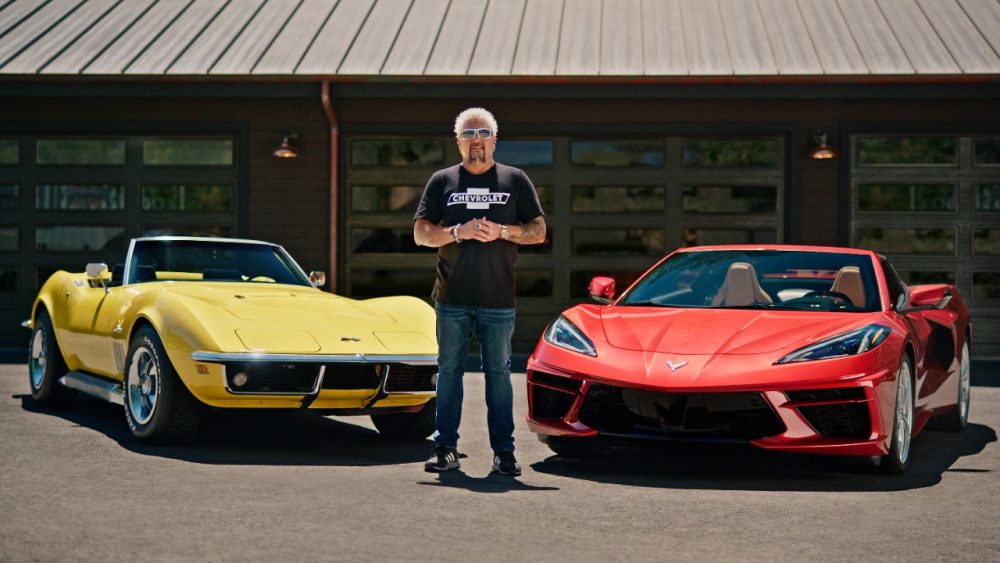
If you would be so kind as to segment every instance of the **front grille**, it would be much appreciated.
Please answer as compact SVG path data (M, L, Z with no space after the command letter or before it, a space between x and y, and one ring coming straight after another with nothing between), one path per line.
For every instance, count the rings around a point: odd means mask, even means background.
M230 389L238 393L306 393L312 390L319 374L320 365L311 363L260 362L233 362L225 364L225 376ZM247 382L241 386L234 385L233 377L240 372L247 374Z
M867 438L870 433L871 426L867 403L847 403L827 405L798 407L798 410L815 430L823 436L835 438Z
M671 394L592 383L579 415L581 422L605 434L636 435L652 435L685 439L729 439L752 440L778 434L786 429L760 393L723 393Z
M389 370L384 390L389 393L396 392L428 392L435 391L435 375L438 371L437 365L421 366L398 364L386 366Z
M865 395L864 389L860 387L849 387L847 388L819 389L810 390L786 391L785 393L789 400L796 402L801 402L837 400L864 399Z
M532 395L531 400L532 417L537 419L546 418L560 418L564 417L574 401L575 396L569 394L556 391L536 385L530 385Z
M375 364L355 363L335 363L326 365L326 369L322 386L323 389L337 389L341 390L362 389L373 389L378 387L380 379Z

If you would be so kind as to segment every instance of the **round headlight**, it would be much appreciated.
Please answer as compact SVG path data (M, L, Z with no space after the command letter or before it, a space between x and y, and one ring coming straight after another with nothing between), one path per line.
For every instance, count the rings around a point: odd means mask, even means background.
M242 387L247 383L248 379L248 375L245 371L240 371L232 376L232 382L234 386L238 387Z

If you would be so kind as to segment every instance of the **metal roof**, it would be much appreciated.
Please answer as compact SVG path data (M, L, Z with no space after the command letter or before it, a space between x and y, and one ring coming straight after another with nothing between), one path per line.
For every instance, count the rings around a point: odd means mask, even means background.
M323 78L444 77L480 80L484 77L575 77L595 80L599 77L840 77L944 75L1000 75L1000 0L0 0L0 76L64 75L123 76L239 76Z

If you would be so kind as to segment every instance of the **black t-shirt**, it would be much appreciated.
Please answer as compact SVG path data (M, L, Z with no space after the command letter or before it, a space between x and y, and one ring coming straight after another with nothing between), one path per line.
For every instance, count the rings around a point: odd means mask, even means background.
M535 188L525 173L517 168L497 163L491 169L479 175L470 173L460 164L436 172L428 181L413 220L422 218L439 225L448 227L482 217L499 224L510 225L524 224L543 214ZM514 266L518 253L518 245L501 239L486 243L466 239L459 243L452 242L439 248L437 275L432 294L434 300L442 304L503 308L514 308Z

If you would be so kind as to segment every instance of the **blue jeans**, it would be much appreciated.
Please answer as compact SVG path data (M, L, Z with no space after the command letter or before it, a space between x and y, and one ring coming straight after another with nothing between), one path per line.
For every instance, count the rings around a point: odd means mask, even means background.
M437 336L439 347L436 411L436 444L456 448L458 443L462 408L464 367L473 327L480 343L483 371L485 375L485 394L488 411L488 424L491 448L495 451L514 450L513 392L510 377L511 342L515 321L515 308L491 308L449 305L438 303L435 307L437 318Z

